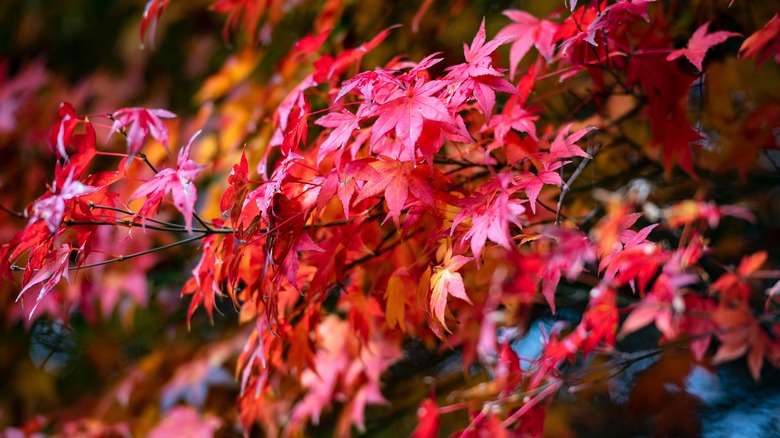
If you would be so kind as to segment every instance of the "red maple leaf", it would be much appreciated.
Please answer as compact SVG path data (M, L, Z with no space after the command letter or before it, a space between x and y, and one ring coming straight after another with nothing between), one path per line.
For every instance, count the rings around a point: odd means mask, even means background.
M667 61L672 61L684 55L701 73L703 66L703 62L707 51L712 47L723 42L731 37L742 36L739 33L726 31L718 31L707 34L709 22L705 22L693 34L685 48L673 51L666 58Z
M69 280L67 273L69 265L69 260L72 249L69 244L63 244L60 249L47 253L43 259L43 264L27 283L16 298L17 302L30 288L35 288L39 291L35 304L31 310L30 315L31 317L38 304L59 282L64 275L66 280Z
M52 128L49 134L49 140L50 144L60 158L68 158L66 147L70 142L73 131L79 120L73 107L68 102L61 102L57 112L58 122Z
M764 27L751 35L744 41L739 50L739 58L755 58L758 66L767 60L770 56L774 56L775 61L780 64L780 13L776 13L772 18Z
M318 246L307 233L303 232L295 238L295 243L291 245L280 266L277 275L277 282L283 278L287 279L292 286L300 292L301 290L298 284L297 276L299 268L298 252L303 251L309 251L324 252L325 250Z
M163 12L170 2L170 0L149 0L145 7L140 27L140 36L142 41L145 40L145 36L148 29L150 32L149 43L149 47L154 48L154 36L156 32L157 23Z
M716 308L716 304L712 299L699 297L698 295L691 293L685 295L684 299L685 313L680 324L680 329L690 337L690 349L697 361L702 360L710 344L711 339L711 335L717 331L718 327L711 317Z
M195 164L189 157L191 145L201 131L197 131L192 137L186 147L179 152L177 170L169 169L163 169L152 178L137 189L131 197L130 201L146 196L146 200L138 213L142 224L148 216L152 215L158 210L164 196L171 191L173 195L174 205L182 214L188 231L192 230L191 222L195 204L197 200L197 190L192 182L206 166Z
M96 133L93 125L87 121L85 124L85 132L82 134L73 134L70 141L76 150L75 154L71 156L64 169L65 173L73 173L75 178L81 178L86 172L93 159L96 154ZM90 181L96 178L88 178ZM95 185L93 181L91 185Z
M557 243L554 249L549 252L541 269L542 293L554 314L556 310L555 301L555 293L563 271L569 281L575 281L582 271L585 265L595 260L596 254L587 237L579 231L553 227L545 229L545 235L554 239Z
M166 147L168 147L168 128L161 119L176 118L175 114L163 109L123 108L113 113L111 117L114 121L109 133L109 137L115 132L126 128L126 135L128 150L128 158L126 166L130 164L135 155L139 152L150 135Z
M493 129L496 138L499 144L503 144L508 133L513 129L519 132L524 132L537 141L535 121L540 117L530 110L523 107L522 99L517 96L511 96L505 105L502 112L491 119L488 126Z
M400 215L407 202L410 192L417 199L427 205L433 205L434 201L433 192L426 179L431 170L424 166L414 167L411 163L385 159L372 162L354 177L366 181L355 200L356 203L373 196L383 193L389 209L389 214L393 219L397 227L400 227Z
M621 338L654 322L658 330L668 339L674 339L679 332L679 324L674 314L682 303L682 288L697 281L697 275L677 272L663 272L656 280L651 291L638 305L624 321L620 331ZM666 267L674 265L670 264Z
M747 353L746 360L752 376L757 382L760 378L765 358L771 360L776 363L780 348L780 344L776 339L772 339L762 327L759 320L754 316L748 305L742 305L734 308L726 305L721 305L713 312L712 319L721 328L717 332L717 336L721 344L713 358L713 363L718 364L735 359Z
M423 131L423 125L425 121L434 121L449 124L456 124L445 105L435 94L449 84L445 81L426 81L422 78L417 80L406 89L398 89L389 95L385 102L374 106L372 113L379 115L373 126L370 143L372 148L377 144L382 137L393 129L402 146L401 156L395 158L410 161L416 159L415 146Z
M628 229L621 230L618 244L620 248L611 252L602 258L599 267L600 272L605 271L604 279L615 286L620 286L630 281L633 288L634 281L638 280L639 291L644 291L647 284L656 273L658 268L666 257L656 244L647 240L647 235L659 224L652 224L642 229L638 232ZM630 224L621 224L625 227L629 227L636 219L636 215Z
M569 53L569 49L575 49L568 55L571 61L577 60L578 64L582 62L581 56L576 56L579 48L586 42L592 45L597 45L595 39L596 33L594 29L590 29L591 23L598 19L599 15L597 7L591 6L582 6L576 12L572 7L572 13L557 29L551 40L556 41L563 40L560 46L560 53L565 56ZM600 7L605 6L606 2L602 0L598 3Z
M313 35L308 35L302 38L295 43L293 51L291 53L291 58L298 62L309 57L311 55L318 52L327 38L330 34L332 29L326 29L315 36Z
M533 45L546 60L550 63L555 49L553 38L559 26L558 24L545 20L541 20L525 12L518 10L508 10L503 13L515 23L508 25L498 32L496 39L507 37L515 38L510 50L510 78L514 79L518 65Z
M471 226L462 238L463 242L470 241L472 253L478 266L480 265L480 256L486 240L490 240L507 249L513 249L513 244L509 229L510 222L521 228L520 215L524 213L523 201L515 198L510 198L512 191L509 187L512 178L510 174L499 174L497 178L500 187L490 192L477 192L473 197L461 199L455 204L464 208L454 218L451 230L454 232L458 225L469 217L471 218Z
M578 329L581 327L586 330L587 336L584 337L582 348L585 355L594 349L599 343L603 342L608 348L612 348L615 342L618 323L617 294L615 290L609 287L601 284L591 290L589 303Z
M248 175L248 164L245 152L242 152L242 156L239 164L234 165L228 178L229 186L220 198L220 211L224 213L229 212L231 223L234 227L239 227L242 210L248 191L250 182Z
M316 85L312 75L308 75L284 98L277 108L273 118L273 122L276 129L272 138L269 144L271 146L278 146L285 143L285 138L288 134L288 125L301 125L301 118L303 122L301 128L305 129L306 126L305 119L308 115L308 103L304 91ZM297 143L290 144L288 139L287 149L283 148L286 154L292 146L297 146ZM290 129L290 134L295 134L298 130L294 127ZM299 111L292 111L297 108Z
M450 104L454 107L458 106L470 96L474 97L482 109L485 116L489 121L495 102L495 91L500 91L508 93L517 93L516 89L505 79L501 78L502 72L493 68L491 54L501 45L512 39L512 36L497 37L486 44L485 22L484 19L470 47L464 43L464 55L467 62L463 64L459 64L448 68L449 72L445 79L460 83L454 94L455 99Z
M422 403L417 412L419 424L410 435L410 438L435 438L439 436L439 427L440 423L438 407L433 399L427 398Z
M234 31L238 29L240 21L244 28L246 34L249 38L251 42L255 42L257 37L257 26L267 7L276 2L258 2L250 0L217 0L211 5L211 9L223 13L228 14L223 30L223 37L226 42L229 38L230 30Z
M643 18L645 21L649 21L648 11L648 3L655 2L658 0L618 0L617 2L609 6L602 11L602 15L610 13L618 16L613 18L613 21L623 17L627 13Z
M342 169L334 168L332 172L322 178L321 185L317 198L317 209L321 211L334 196L338 196L343 208L345 218L349 218L349 209L353 195L357 187L355 176L359 173L364 172L365 168L370 166L370 159L363 159L347 162Z
M585 41L586 41L594 46L598 45L595 39L598 34L603 33L608 34L614 26L624 24L631 18L628 14L643 18L646 22L650 21L647 11L648 3L657 1L655 0L619 0L619 1L600 10L599 16L587 26Z
M188 323L199 306L203 304L210 320L213 321L213 310L215 306L215 299L217 295L222 295L222 291L219 285L222 265L221 261L217 260L217 255L215 247L220 245L215 243L216 235L210 235L205 238L201 245L202 256L200 261L191 272L192 276L185 284L182 288L182 296L192 294L193 296L188 311Z

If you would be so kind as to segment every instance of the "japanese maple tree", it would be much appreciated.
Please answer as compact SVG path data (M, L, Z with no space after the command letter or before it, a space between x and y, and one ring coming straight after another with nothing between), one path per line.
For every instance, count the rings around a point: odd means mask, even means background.
M413 436L540 435L561 391L586 392L640 359L630 354L641 333L651 333L650 355L689 354L689 362L711 366L744 359L754 380L780 363L777 227L780 103L776 12L738 1L695 14L687 3L644 0L568 2L525 10L488 11L487 2L427 2L395 23L377 20L368 31L350 29L366 7L348 2L219 0L203 10L186 2L149 0L137 17L146 52L166 49L166 19L225 16L222 31L196 47L226 46L216 65L196 50L188 55L190 68L204 68L203 80L179 108L159 97L118 96L84 97L85 91L41 93L43 81L14 65L9 74L0 58L0 140L7 157L21 156L25 147L43 151L24 179L40 190L11 190L18 169L3 169L1 272L8 305L0 307L10 325L54 321L60 332L80 321L97 328L118 315L128 334L150 314L181 329L164 332L174 347L159 345L116 365L99 393L85 397L78 408L30 412L0 422L7 432L168 436L173 433L303 436L313 430L342 437L398 426ZM525 356L519 345L535 317L573 312L578 316L546 329L538 355ZM465 35L447 47L403 45L462 19ZM43 102L52 117L44 128L23 109ZM421 379L432 374L405 398L391 386ZM759 27L729 17L749 10L764 21ZM445 363L455 363L461 386L450 388ZM176 299L164 298L173 287L186 308L176 319ZM398 413L416 419L414 428L391 422ZM203 338L203 345L186 347L188 336ZM435 365L415 368L420 354Z

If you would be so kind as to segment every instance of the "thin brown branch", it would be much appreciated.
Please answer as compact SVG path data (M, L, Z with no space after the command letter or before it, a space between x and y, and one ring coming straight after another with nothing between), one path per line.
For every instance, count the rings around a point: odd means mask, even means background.
M10 215L21 219L25 219L26 217L22 212L18 212L9 208L2 204L0 204L0 209Z
M593 148L589 148L588 154L591 157L585 157L580 163L573 173L563 186L561 190L557 204L555 224L560 226L561 211L565 197L571 186L587 165L598 152L601 146L601 143L596 143Z

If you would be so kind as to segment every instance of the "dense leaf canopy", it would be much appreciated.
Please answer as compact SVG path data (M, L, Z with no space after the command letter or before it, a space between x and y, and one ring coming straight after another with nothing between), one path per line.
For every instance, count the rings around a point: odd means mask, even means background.
M617 428L629 433L685 435L698 431L697 402L681 382L697 370L713 370L725 363L743 363L754 382L764 382L780 364L779 273L780 167L777 138L780 131L780 19L774 7L741 1L722 2L631 0L576 2L423 1L418 3L334 0L84 1L57 3L9 2L0 11L0 149L7 159L0 169L0 313L4 322L0 353L0 432L12 436L199 436L403 434L417 436L534 436ZM652 357L655 386L623 378L626 396L618 396L616 379ZM578 406L570 400L602 400Z

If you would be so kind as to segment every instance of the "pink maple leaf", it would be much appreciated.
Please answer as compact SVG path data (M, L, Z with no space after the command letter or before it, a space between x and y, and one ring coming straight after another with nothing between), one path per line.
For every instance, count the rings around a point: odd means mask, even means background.
M464 56L470 68L469 74L472 76L491 75L497 76L502 73L492 68L490 56L499 46L513 39L513 36L508 36L498 37L486 43L485 21L484 17L479 28L470 46L464 43Z
M563 182L557 170L565 163L558 161L553 163L545 162L542 168L538 170L538 175L531 172L522 172L516 180L519 188L524 188L532 211L535 214L535 208L539 194L545 184L549 185L562 186Z
M723 42L731 37L742 36L739 33L726 31L718 31L707 34L709 22L706 22L696 30L685 48L673 51L666 58L667 61L672 61L684 55L701 73L703 66L703 61L708 50L712 47Z
M359 128L360 117L346 110L343 110L339 113L330 113L314 122L321 126L333 129L326 140L319 146L317 157L317 165L319 165L326 156L344 147L351 137L353 132ZM339 153L334 160L337 167L340 161L341 153Z
M595 128L589 127L581 129L570 135L569 134L572 125L571 123L564 126L559 132L550 147L550 153L552 157L557 159L566 158L577 156L585 158L592 158L578 146L576 144L581 138Z
M448 84L446 81L427 81L419 79L407 89L399 89L390 95L385 103L376 106L374 110L378 117L373 126L370 143L373 148L385 134L393 130L411 159L415 158L414 148L423 131L423 125L426 120L452 124L454 123L453 119L445 105L435 94Z
M41 60L35 61L25 66L13 76L9 76L9 59L0 60L0 133L11 133L17 129L18 116L17 111L23 108L29 99L33 97L46 82L48 74Z
M114 122L109 133L109 137L115 132L126 128L126 135L128 150L128 159L126 165L128 167L134 157L142 148L149 135L168 148L168 128L161 119L165 119L176 118L175 114L163 109L123 108L112 114L112 118Z
M526 211L522 204L524 201L510 197L511 192L508 187L511 179L511 175L501 173L498 177L501 188L493 193L485 193L477 192L474 197L459 200L456 205L464 207L454 218L451 230L454 232L458 225L471 216L471 227L463 236L463 242L469 240L473 255L478 267L480 264L480 255L486 240L490 240L507 249L512 249L513 245L509 229L510 222L522 228L520 216Z
M318 345L314 362L316 369L307 368L301 372L300 382L307 394L293 407L290 419L294 422L299 422L309 418L314 425L318 425L322 410L332 405L335 397L343 397L349 401L349 419L360 430L364 430L363 411L367 403L386 403L379 388L382 372L402 356L400 350L392 344L381 339L373 338L360 348L355 345L357 340L348 323L332 314L324 318L317 329Z
M596 253L587 237L579 231L560 228L547 228L545 234L556 240L557 246L549 253L546 261L543 266L542 279L542 292L554 314L556 309L554 298L556 290L561 278L561 273L565 274L566 278L570 281L576 280L586 264L593 262L596 258Z
M360 73L343 83L341 88L334 101L338 101L346 94L356 89L362 94L369 107L373 101L374 91L376 88L391 87L401 87L401 82L391 72L381 69L376 69L373 71L369 71Z
M206 438L213 437L215 432L222 426L222 420L216 417L207 414L202 416L196 409L186 406L177 406L166 413L159 423L151 430L148 433L147 438L161 438L175 436L185 436L193 438Z
M66 202L80 196L93 193L99 190L95 187L85 185L78 181L74 181L74 174L70 173L59 186L55 180L51 196L41 198L34 203L31 209L31 213L28 226L40 220L45 221L49 231L53 234L58 230L65 214ZM59 174L57 179L62 178Z
M521 100L516 96L512 96L504 107L503 112L490 120L489 127L494 129L495 136L499 143L503 144L504 140L511 129L528 134L532 139L537 140L536 127L535 122L540 117L522 106Z
M163 169L152 178L137 189L129 200L132 201L145 196L148 198L139 211L142 222L147 217L154 214L158 210L163 198L167 193L172 192L175 206L182 214L188 231L192 230L191 223L195 204L197 200L197 188L191 183L206 166L195 164L189 157L191 145L201 131L197 131L192 137L186 147L179 152L177 170L169 169Z
M485 22L484 19L470 47L464 43L464 55L467 63L456 65L448 68L449 72L446 79L461 83L455 93L456 101L450 106L457 106L464 100L473 95L482 109L485 116L489 121L495 102L495 91L499 91L516 94L517 90L507 80L500 77L503 73L493 67L491 55L498 47L514 38L513 36L504 36L500 38L496 38L486 43Z
M541 20L525 12L517 10L508 10L503 12L513 23L508 25L498 32L496 39L512 36L515 40L512 44L510 51L510 78L513 80L519 64L533 45L539 52L548 62L551 61L555 48L553 38L559 26L558 24L545 20Z

